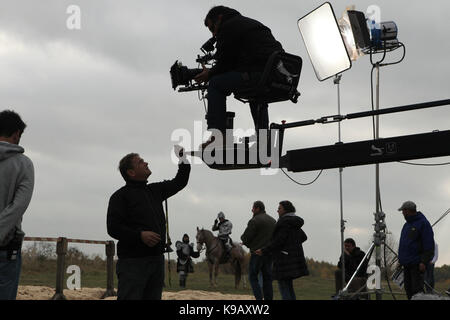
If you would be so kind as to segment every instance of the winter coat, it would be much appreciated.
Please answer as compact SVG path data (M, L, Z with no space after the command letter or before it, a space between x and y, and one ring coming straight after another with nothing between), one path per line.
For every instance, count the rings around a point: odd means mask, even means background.
M263 255L269 254L273 254L273 279L280 280L295 279L309 274L303 249L302 244L307 240L307 236L301 228L304 224L304 220L292 213L287 213L280 217L275 226L270 244L266 247L262 249Z
M188 182L191 167L190 164L180 164L176 177L172 180L149 184L145 181L141 182L133 181L127 181L126 185L115 192L111 197L109 203L107 217L107 232L113 238L119 240L117 246L118 258L134 258L150 256L156 256L164 253L166 241L166 222L162 202L184 188ZM159 243L153 247L147 246L141 239L141 231L151 231L160 235L161 239Z
M216 52L215 57L216 63L211 69L209 73L210 78L218 74L230 71L251 72L262 72L268 59L273 52L278 51L283 51L282 46L273 36L270 29L259 22L253 19L238 14L230 17L224 17L216 36Z
M243 244L249 248L251 252L264 247L269 244L276 224L276 220L272 217L264 212L254 215L252 219L248 223L247 227L241 237Z
M24 155L24 149L20 146L1 141L0 144L0 247L6 246L11 240L18 237L22 240L24 233L21 228L22 218L31 200L34 186L34 170L32 161L28 157Z
M345 278L348 282L365 256L365 252L359 249L359 247L355 247L350 254L351 255L344 254L345 268ZM367 266L369 262L365 261L356 276L359 277L367 277ZM342 269L341 259L339 259L338 266L339 269Z
M412 265L422 263L426 265L431 261L434 255L434 250L435 246L434 241L434 234L431 226L427 219L421 212L417 212L417 214L413 216L408 216L401 232L398 255L399 263L404 266Z

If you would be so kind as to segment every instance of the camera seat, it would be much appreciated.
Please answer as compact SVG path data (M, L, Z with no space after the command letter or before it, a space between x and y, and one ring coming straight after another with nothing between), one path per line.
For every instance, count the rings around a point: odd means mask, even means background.
M259 81L255 86L247 88L234 92L234 97L238 100L244 103L257 103L257 115L255 121L255 129L259 129L261 112L261 105L290 100L294 103L297 103L300 94L297 90L302 66L302 61L301 57L290 54L283 51L275 51L269 58Z

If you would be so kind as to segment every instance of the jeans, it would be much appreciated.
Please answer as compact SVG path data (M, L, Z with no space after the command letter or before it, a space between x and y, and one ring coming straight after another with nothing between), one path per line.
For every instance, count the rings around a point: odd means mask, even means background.
M433 263L429 263L426 268L425 275L425 282L429 285L425 285L425 291L428 293L432 293L434 288L435 283L434 276L434 269L435 265Z
M293 286L293 279L287 279L283 280L278 280L279 290L282 297L282 300L296 300L296 297L295 292Z
M260 256L252 254L250 258L249 265L249 281L253 291L256 300L273 300L272 273L272 256ZM259 275L263 276L262 277L262 287L259 279Z
M416 265L412 265L404 266L404 287L409 301L416 293L423 292L424 284L424 273L423 273L419 270L419 266L417 263Z
M116 267L116 271L118 278L118 300L161 300L164 283L164 266L164 255L153 256L138 258L119 258Z
M7 251L3 250L0 250L0 300L15 300L17 295L19 281L22 261L20 251L17 255L16 260L7 260Z
M250 73L250 81L245 81L241 72L231 71L213 76L209 81L208 88L208 110L206 118L208 130L217 129L224 133L226 128L226 97L232 93L249 87L255 85L261 73ZM251 112L256 129L268 129L268 115L267 104L262 104L250 103Z

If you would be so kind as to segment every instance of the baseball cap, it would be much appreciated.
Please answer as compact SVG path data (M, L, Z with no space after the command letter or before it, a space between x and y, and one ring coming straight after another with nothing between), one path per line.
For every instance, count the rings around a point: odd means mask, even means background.
M416 204L414 202L410 201L407 201L402 204L402 205L398 210L398 211L407 210L414 210L415 212L416 208Z

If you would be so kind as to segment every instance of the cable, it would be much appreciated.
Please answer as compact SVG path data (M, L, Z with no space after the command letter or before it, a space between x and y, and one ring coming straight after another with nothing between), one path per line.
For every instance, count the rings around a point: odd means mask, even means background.
M403 161L397 161L400 163L409 165L424 166L439 166L450 165L450 162L442 163L433 164L429 163L415 163Z
M308 183L301 183L297 181L296 181L292 178L281 168L280 168L283 173L292 181L297 184L303 186L307 186L312 184L319 178L323 171L323 169L321 170L315 179Z

